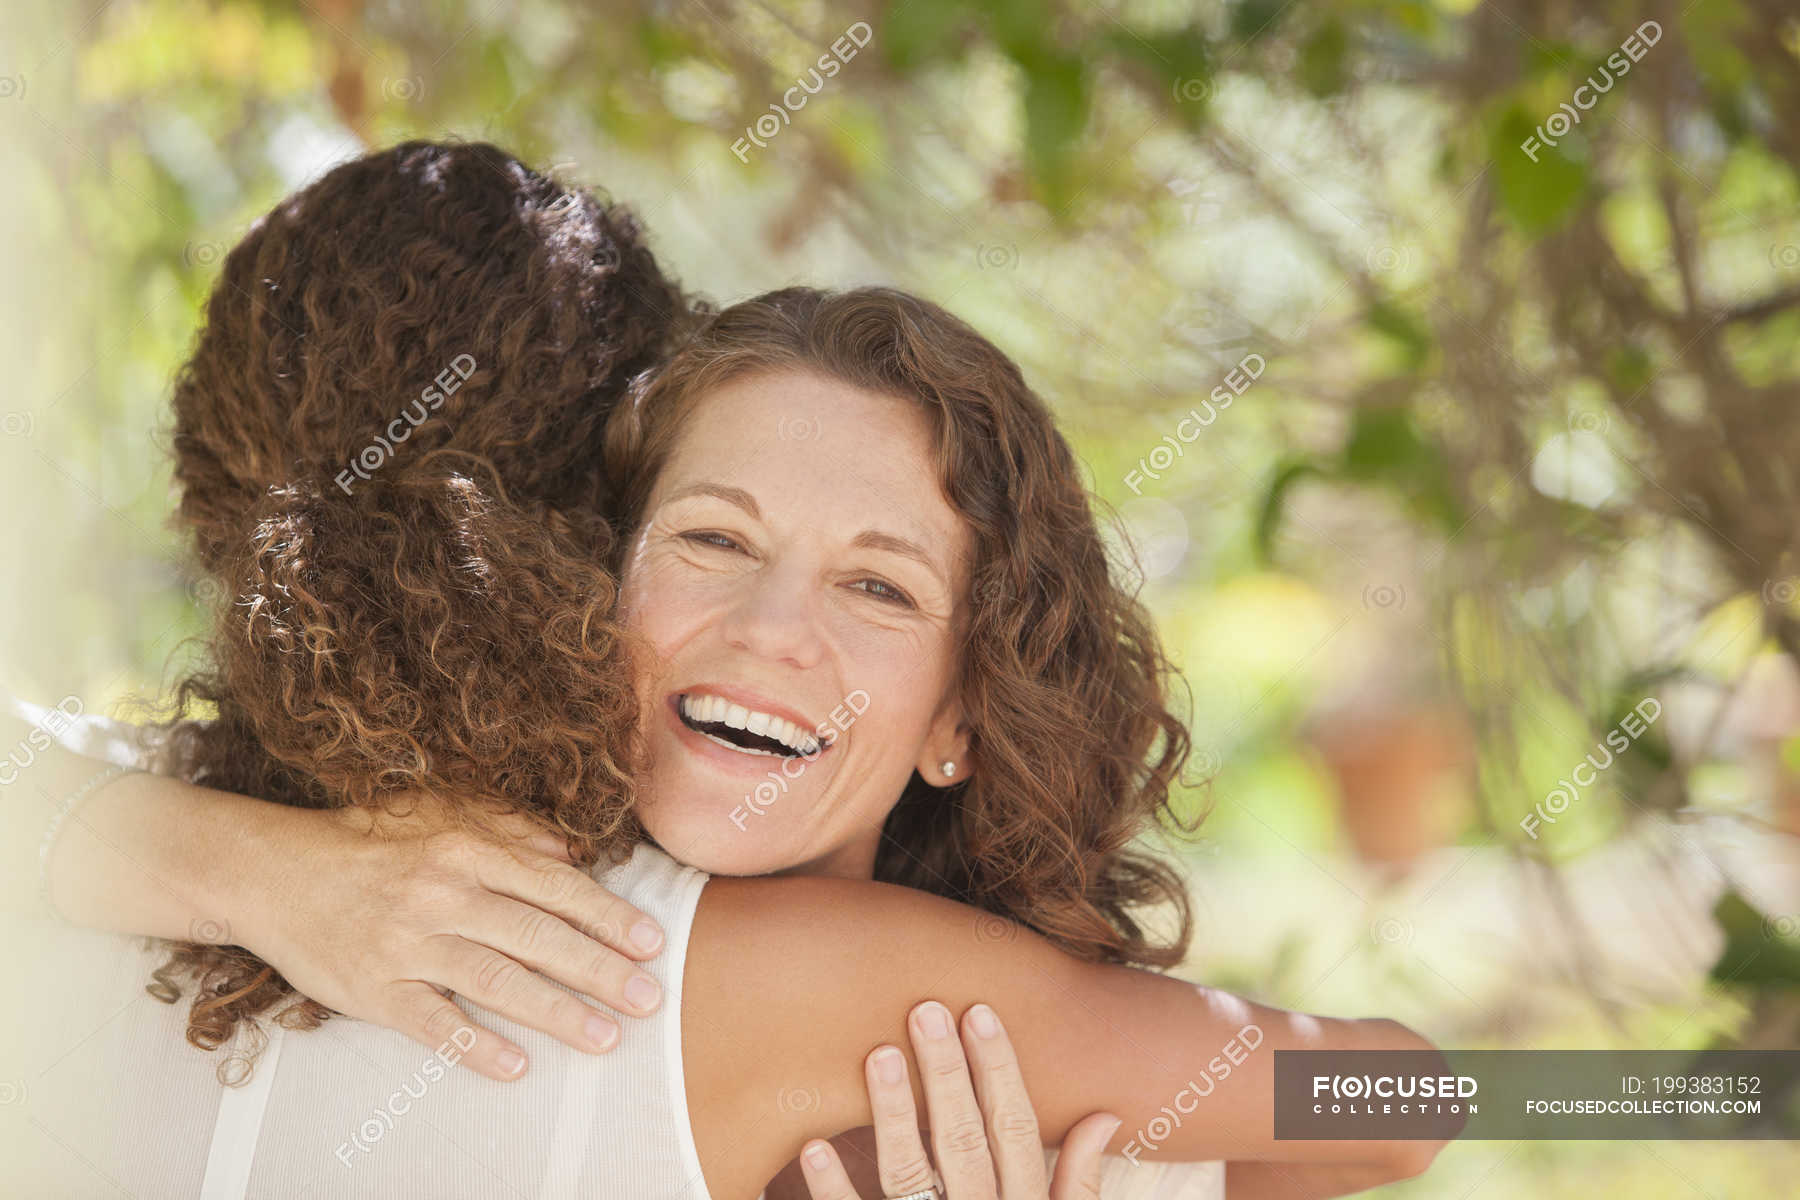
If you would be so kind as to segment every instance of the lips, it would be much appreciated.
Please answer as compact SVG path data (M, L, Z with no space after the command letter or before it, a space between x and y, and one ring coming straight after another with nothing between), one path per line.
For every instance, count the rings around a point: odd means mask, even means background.
M714 743L747 755L780 758L812 758L828 748L800 719L742 690L700 685L671 697L677 717L686 728Z

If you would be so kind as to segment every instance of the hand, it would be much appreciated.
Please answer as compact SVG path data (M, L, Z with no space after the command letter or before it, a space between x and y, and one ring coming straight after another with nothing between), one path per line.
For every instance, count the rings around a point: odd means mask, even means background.
M399 1031L436 1050L459 1028L471 1028L476 1038L460 1060L488 1078L509 1081L525 1074L523 1050L492 1031L474 1025L446 996L450 991L586 1052L603 1052L618 1043L619 1022L550 983L545 975L629 1015L646 1015L661 1003L661 985L629 961L649 959L662 948L662 931L637 909L612 895L571 863L567 845L521 815L496 818L496 827L514 838L499 845L456 827L444 802L419 796L403 817L360 809L309 810L267 805L250 844L259 847L249 869L235 869L230 899L238 940L276 968L302 994L340 1012Z
M946 1200L1075 1200L1099 1197L1102 1152L1121 1121L1109 1113L1092 1113L1070 1129L1057 1161L1054 1178L1048 1182L1036 1118L1011 1044L996 1014L985 1005L975 1005L964 1014L959 1045L949 1011L937 1001L926 1001L911 1012L908 1031L922 1075L933 1147ZM880 1046L865 1060L865 1075L873 1112L880 1186L885 1197L903 1196L933 1186L932 1161L923 1147L905 1056L894 1046ZM815 1140L802 1149L802 1169L812 1200L860 1200L830 1142Z

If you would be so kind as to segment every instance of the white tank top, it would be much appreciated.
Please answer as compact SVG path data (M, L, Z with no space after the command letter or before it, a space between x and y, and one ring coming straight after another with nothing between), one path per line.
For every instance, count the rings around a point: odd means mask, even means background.
M681 968L704 873L681 866L654 847L642 846L620 867L596 871L595 878L660 922L667 938L663 953L643 966L663 984L665 1001L653 1017L625 1020L620 1045L603 1056L582 1053L456 997L476 1021L515 1040L531 1058L523 1080L498 1084L456 1064L462 1053L455 1037L433 1051L380 1026L336 1016L313 1031L285 1031L267 1019L257 1023L270 1039L243 1087L222 1086L215 1073L228 1052L203 1053L184 1042L188 998L166 1005L143 990L163 954L142 942L80 931L40 929L37 947L55 959L56 970L21 972L39 981L56 980L55 1012L33 1003L35 1028L17 1087L16 1117L37 1137L22 1160L51 1170L0 1189L9 1195L176 1197L215 1200L425 1196L448 1200L602 1200L708 1200L689 1121L680 1047Z
M216 1073L230 1051L201 1052L184 1041L190 996L166 1005L144 990L165 952L151 943L38 920L25 922L14 945L26 968L0 976L0 1152L0 1193L24 1196L279 1200L412 1196L457 1200L711 1200L701 1173L686 1101L681 1045L682 978L695 909L708 876L645 844L622 865L596 867L595 879L657 920L667 936L664 951L642 966L664 986L664 1001L653 1016L624 1020L620 1045L606 1055L588 1055L456 997L461 1009L524 1047L532 1067L517 1083L494 1083L455 1063L461 1052L454 1040L432 1051L397 1033L346 1017L334 1017L315 1030L292 1032L261 1019L268 1042L243 1087L223 1086ZM1107 1200L1216 1200L1223 1196L1223 1164L1134 1164L1109 1156L1103 1193ZM124 760L118 747L70 738L81 749ZM89 739L130 728L95 720L81 733Z

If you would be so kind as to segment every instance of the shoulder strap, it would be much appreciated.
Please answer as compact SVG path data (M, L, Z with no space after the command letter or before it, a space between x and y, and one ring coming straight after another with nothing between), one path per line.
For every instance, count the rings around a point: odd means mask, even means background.
M270 1021L268 1032L268 1042L256 1063L249 1081L241 1087L225 1087L221 1096L199 1200L243 1200L251 1174L256 1147L280 1055L284 1030L278 1022Z

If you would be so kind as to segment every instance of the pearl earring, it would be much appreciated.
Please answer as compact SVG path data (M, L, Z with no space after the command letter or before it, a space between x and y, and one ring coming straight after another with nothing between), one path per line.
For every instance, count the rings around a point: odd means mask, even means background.
M951 760L946 760L940 764L941 773L947 778L954 777L956 763Z

